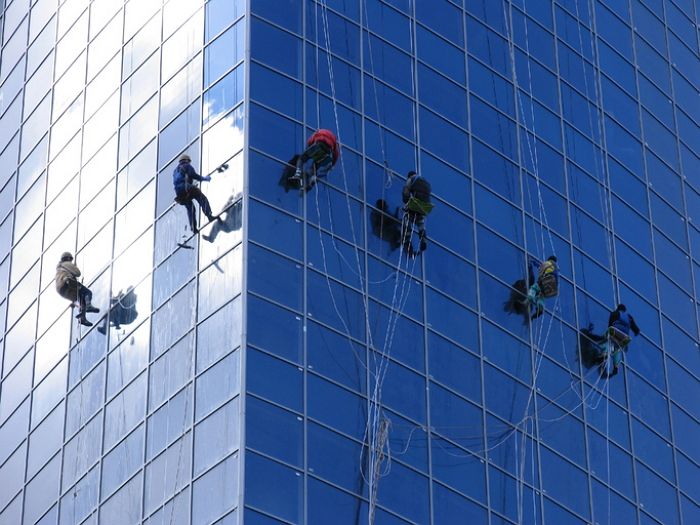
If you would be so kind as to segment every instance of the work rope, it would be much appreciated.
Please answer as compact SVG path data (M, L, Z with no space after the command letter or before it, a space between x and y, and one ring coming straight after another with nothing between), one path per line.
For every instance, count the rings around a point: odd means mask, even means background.
M382 347L377 361L377 351L369 319L369 307L366 287L368 283L362 273L353 216L350 204L348 186L343 157L340 157L342 178L356 261L357 275L360 279L367 337L372 353L374 364L374 372L370 371L370 376L374 383L368 409L365 436L369 446L369 475L361 474L367 483L370 500L368 518L373 521L376 504L378 478L385 474L381 472L381 463L384 459L390 423L382 414L381 403L382 386L387 372L391 347L402 306L407 300L412 280L410 274L401 270L403 251L400 252L398 269L395 273L394 291L389 312L389 320ZM320 1L324 41L329 74L333 111L339 142L342 143L339 120L330 42L330 34L328 18L328 9L325 0ZM329 290L332 294L325 258L325 249L322 245L322 252ZM400 279L402 283L398 301L397 294ZM338 315L337 304L333 307ZM412 264L416 265L416 257ZM345 328L346 323L341 319ZM411 230L414 224L410 224Z

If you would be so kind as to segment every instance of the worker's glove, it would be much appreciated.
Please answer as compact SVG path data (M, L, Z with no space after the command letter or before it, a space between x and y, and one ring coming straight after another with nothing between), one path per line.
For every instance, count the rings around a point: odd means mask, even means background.
M204 178L203 176L203 181L207 181L207 182L211 181L211 176L205 176Z

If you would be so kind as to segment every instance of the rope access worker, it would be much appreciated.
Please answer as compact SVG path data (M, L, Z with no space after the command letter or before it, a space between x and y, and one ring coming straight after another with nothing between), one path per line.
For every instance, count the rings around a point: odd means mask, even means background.
M429 214L433 207L431 203L431 185L425 178L419 175L414 171L409 171L407 175L407 180L402 191L402 198L404 205L403 242L405 250L408 254L413 256L426 250L427 244L425 225L425 221L427 214ZM419 252L414 252L411 240L412 225L417 226L420 243Z
M288 183L306 191L312 189L316 183L317 179L326 177L336 163L340 154L339 145L336 136L332 131L325 129L318 129L307 141L307 147L301 155L296 155L293 159L296 168L294 174L289 177ZM312 170L310 178L304 169L305 164L312 159Z
M208 199L194 183L195 180L200 181L210 181L212 177L208 176L203 177L196 173L195 169L191 166L191 159L186 153L180 156L178 164L173 173L173 183L176 196L174 200L179 204L186 207L190 227L193 234L198 234L196 214L193 200L197 201L201 209L210 222L218 218L212 214Z
M614 376L618 371L618 366L622 359L622 355L621 351L626 351L627 347L631 340L630 330L638 337L640 330L633 317L628 313L624 304L618 304L617 308L610 313L608 324L608 341L612 347L612 371L609 370L609 364L606 367L607 355L604 356L605 360L601 366L601 374L605 376Z
M530 319L534 320L544 312L544 299L554 297L558 294L558 279L559 275L556 256L552 255L545 261L539 265L538 272L538 276L535 282L532 275L530 277L531 284L528 290L528 293L524 303L532 305L535 309ZM531 267L529 273L533 274Z
M57 291L60 296L73 302L78 301L80 308L79 313L75 316L83 326L92 326L93 323L87 320L86 313L97 313L101 310L91 305L92 292L77 279L81 274L80 269L72 262L73 258L72 254L68 252L64 252L61 256L59 263L56 268L55 282Z

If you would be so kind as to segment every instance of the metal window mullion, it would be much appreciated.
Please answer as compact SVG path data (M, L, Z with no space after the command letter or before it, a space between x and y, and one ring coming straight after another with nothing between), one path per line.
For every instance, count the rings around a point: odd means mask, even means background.
M302 523L308 523L308 512L309 456L308 451L309 447L308 428L309 424L308 415L308 387L309 365L307 352L308 334L308 263L308 221L307 209L309 192L305 192L302 202L302 278L303 293L302 298L302 312L300 321L302 325L302 404L303 416L296 418L301 420L303 427L303 477L302 484L303 488L302 505ZM301 55L302 63L302 134L306 133L306 121L308 117L307 90L307 56L306 52L308 31L307 24L307 12L309 3L305 1L302 10L302 51ZM317 26L314 30L318 40L318 30ZM320 185L316 188L316 192L320 191ZM315 71L316 76L318 80L318 71ZM300 221L295 216L294 221ZM319 217L319 231L321 226ZM320 96L317 90L316 97ZM320 113L317 117L320 121Z
M518 170L520 174L520 210L523 235L523 247L525 254L524 267L525 275L529 274L528 267L527 214L525 210L525 187L528 182L529 174L523 166L523 158L521 135L520 108L524 110L524 106L521 105L522 98L516 77L517 73L515 36L512 12L513 10L512 0L507 0L508 18L505 22L509 28L510 37L509 45L512 51L508 53L511 61L511 70L514 98L514 107L516 130L516 142L518 150ZM528 308L529 344L532 384L531 389L532 401L532 409L535 417L537 413L537 391L536 387L537 371L537 350L533 336L533 325ZM533 416L532 439L536 444L537 456L540 457L540 444L537 438L537 421ZM540 504L540 515L542 515L543 507L543 491L539 490L533 477L532 481L532 490L539 496ZM521 480L517 471L517 457L516 459L516 484L521 483L525 486L525 475ZM542 475L540 462L538 460L538 475L541 486ZM528 129L524 127L525 138L529 144ZM517 426L513 435L515 440L519 439ZM527 427L519 431L527 438ZM524 516L524 502L520 501L521 508ZM554 312L551 312L552 322L554 322ZM533 225L537 224L533 215ZM529 53L525 59L530 60ZM530 461L535 462L534 455ZM536 132L533 127L533 138ZM534 104L533 97L530 104ZM523 456L527 459L527 452ZM545 225L540 224L540 229ZM540 359L545 359L543 354ZM532 165L535 171L536 166ZM526 440L523 446L527 445Z
M41 293L41 277L36 287L37 292L36 303L37 317L34 327L34 341L32 358L32 379L28 394L29 406L29 411L26 441L27 445L25 453L24 478L24 485L22 489L22 505L21 514L23 522L25 518L26 492L27 485L30 481L27 476L28 472L30 450L29 445L29 440L32 430L32 419L34 395L36 377L35 373L36 365L36 339L38 335L39 314L39 297ZM18 131L18 147L17 168L15 174L15 202L12 227L12 245L9 253L8 290L5 317L9 318L9 304L10 286L12 274L12 256L16 248L15 241L15 233L17 209L16 210L19 182L19 166L22 155L22 134L25 124L24 116L27 61L25 56L24 70L25 83L22 91L21 125ZM46 135L47 139L47 147L46 170L48 174L48 160L50 149L50 136L53 125L51 118ZM43 209L39 220L44 221L46 205L48 182L44 182ZM29 17L27 17L27 30L25 54L27 54L29 45ZM65 424L67 416L67 388L64 397L66 401L66 410L64 414L64 426L63 430L65 438ZM62 459L65 442L63 441L59 450L62 473ZM40 256L38 263L40 277L44 257ZM60 502L60 481L59 479L57 501ZM53 90L51 92L50 110L53 106ZM55 72L55 60L53 64L52 79ZM42 245L43 247L44 230L42 226ZM47 465L48 461L42 467L40 471ZM2 388L6 387L3 381ZM69 367L67 371L67 377L69 372Z
M673 102L672 108L673 112L674 130L676 149L680 168L679 173L681 177L681 189L684 209L683 218L685 226L685 233L688 244L688 250L686 257L688 261L693 293L691 299L696 321L696 330L700 329L700 320L697 314L698 310L695 296L696 284L695 274L693 270L692 249L688 230L689 226L687 213L686 184L687 177L683 173L683 168L681 164L681 151L679 139L676 99L672 72L673 68L670 55L668 32L666 30L665 35L666 46L669 51L669 59L670 95ZM674 431L669 374L668 373L668 361L669 357L665 349L663 328L661 332L661 343L660 347L663 357L663 365L665 385L665 395L668 412L668 418L673 459L675 489L677 501L677 511L682 524L684 522L682 508L682 498L680 490L680 483L678 463L678 453L675 446L676 441ZM661 308L661 301L660 288L657 270L655 282L656 295L660 314ZM654 258L654 266L657 268L656 245L652 241L652 254ZM665 25L667 24L666 7L664 3L662 10ZM649 214L651 225L653 226L653 216L649 200ZM637 63L636 49L633 45L633 55ZM639 93L639 74L635 75ZM645 171L648 175L645 156ZM656 235L653 227L652 228L652 235Z
M426 415L426 442L428 485L428 514L430 523L434 523L435 518L434 514L435 508L433 467L432 440L432 420L430 407L431 398L428 345L429 329L427 301L426 269L425 252L419 255L413 255L421 257L421 271L420 282L422 309L424 368ZM415 91L411 94L415 102L413 106L415 112L414 117L416 150L416 172L421 173L420 103L419 93L417 35L417 18L415 2L411 2L411 11L409 19L410 26L412 54L411 58L412 72L412 84ZM413 271L409 272L407 265L406 279L410 279L408 286L409 290L415 277ZM464 32L464 17L460 8L461 20ZM406 227L413 227L406 222ZM408 264L409 257L407 253L406 258ZM466 42L465 44L465 57L466 55ZM397 316L401 313L397 310ZM400 249L404 249L403 245Z
M596 104L601 103L596 109L600 124L601 155L604 160L603 166L604 170L606 200L605 205L607 209L605 213L609 215L610 221L605 229L609 228L609 233L611 240L611 270L613 274L613 294L615 300L619 299L619 278L617 271L615 242L616 240L612 204L611 186L608 168L607 137L605 126L605 113L601 80L602 70L600 64L600 53L598 43L595 9L591 0L587 3L591 8L591 32L594 55L594 61L593 65L595 86L597 93ZM632 473L635 490L635 497L637 505L637 515L639 511L639 497L637 471L634 459L634 440L632 426L632 417L629 404L625 407L627 414L628 433L630 437L630 454L632 458ZM644 133L641 124L641 108L638 100L637 102L640 121L641 139L644 144ZM629 381L625 380L625 392L626 400L630 399ZM611 403L608 390L606 403ZM635 74L635 80L638 90L638 78ZM606 441L610 440L608 427ZM646 166L646 158L642 159ZM627 378L626 372L622 377Z
M581 410L584 431L583 435L586 471L591 521L595 524L595 510L593 494L593 484L589 459L590 445L587 431L589 424L587 418L587 412L583 406ZM563 144L565 144L565 122L563 117L562 84L562 79L560 75L558 45L559 39L555 37L554 43L555 63L556 61L555 72L557 79L557 86L560 121L560 136ZM570 197L571 193L569 188L568 163L564 162L564 169L565 197L567 204L567 210L569 241L569 251L570 261L574 260L573 232L571 212L572 201ZM576 266L572 263L572 274L574 309L574 319L580 319L577 293ZM583 366L579 358L578 362L579 390L581 399L585 399L585 384ZM557 33L556 13L554 5L552 5L553 30L555 36ZM583 57L583 50L581 50L582 62L585 76L585 61ZM588 104L588 98L586 94L586 104ZM577 25L582 23L577 19ZM562 346L562 352L567 350ZM572 371L567 369L570 374ZM603 153L601 150L601 159Z
M249 175L250 161L249 149L250 145L250 95L251 77L250 73L251 57L251 16L253 0L234 0L234 3L245 1L245 8L243 14L236 23L244 23L244 48L243 53L244 89L242 105L244 109L244 118L243 147L240 153L243 161L242 207L241 250L242 264L241 287L241 338L239 350L241 354L240 358L239 405L239 437L238 496L239 521L243 523L245 512L245 470L246 448L247 369L248 299L248 271L249 261L248 256L249 240L248 236L249 230L250 179Z

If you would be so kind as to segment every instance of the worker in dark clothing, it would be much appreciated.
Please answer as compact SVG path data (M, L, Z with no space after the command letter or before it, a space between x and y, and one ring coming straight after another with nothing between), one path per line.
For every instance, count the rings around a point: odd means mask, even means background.
M398 209L392 214L387 203L383 198L376 201L376 209L370 210L370 221L373 234L389 244L391 251L395 250L401 246L401 232L400 223L398 215Z
M137 295L134 290L134 286L129 286L125 292L120 290L117 296L110 298L109 324L118 330L123 325L131 324L138 317L138 313L136 309L136 305ZM106 316L103 324L96 329L101 333L106 334L108 320Z
M318 178L322 178L326 177L337 161L340 154L339 145L336 136L332 131L325 129L318 129L307 141L307 147L303 153L299 155L295 155L289 164L296 166L293 174L288 177L288 185L308 191L316 184ZM312 169L309 177L304 167L310 159L312 162Z
M178 165L173 172L173 183L176 196L174 201L186 207L189 222L193 235L198 233L195 207L192 201L196 200L209 221L217 219L212 213L208 199L194 183L194 181L210 181L212 177L208 176L203 177L196 173L195 169L192 167L189 155L184 154L180 157Z
M529 278L531 283L525 301L530 304L534 311L531 317L533 320L540 316L544 311L544 299L554 297L558 294L558 278L559 276L556 256L552 255L537 268L537 279L534 283L534 275L533 266L538 264L536 260L531 259L529 269Z
M618 371L618 366L622 359L622 351L626 351L627 347L631 340L629 333L631 329L635 336L639 335L640 330L632 316L628 313L624 304L619 304L616 309L610 313L608 324L608 346L605 358L606 362L601 365L601 374L605 376L614 376Z
M57 291L59 295L73 302L78 301L80 308L79 313L75 316L83 326L92 326L93 323L87 320L86 313L97 313L101 310L91 305L92 293L88 288L78 281L81 271L73 262L73 258L72 254L68 252L64 252L56 269L55 283Z
M404 247L407 253L412 256L422 252L427 248L427 242L425 226L425 221L427 214L429 214L433 207L431 203L431 187L429 182L423 177L419 175L414 171L410 171L402 191L402 198L404 205L403 230L403 241ZM420 245L419 251L415 253L411 240L412 229L415 226L418 230Z

